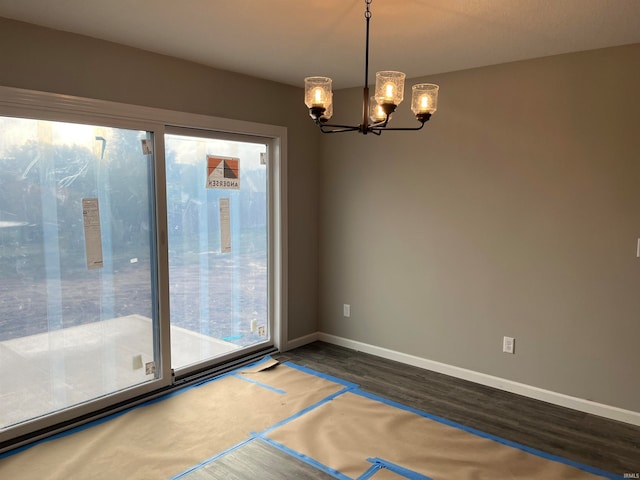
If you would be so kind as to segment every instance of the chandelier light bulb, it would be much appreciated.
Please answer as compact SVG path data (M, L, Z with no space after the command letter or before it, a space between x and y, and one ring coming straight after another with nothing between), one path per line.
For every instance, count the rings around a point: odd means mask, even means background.
M375 97L378 104L392 104L397 106L402 102L404 89L405 74L401 72L391 71L381 71L376 73L376 82Z
M370 108L370 118L372 122L376 123L384 121L386 118L386 114L383 109L381 105L376 102L375 97L371 97L369 102Z
M393 103L394 97L394 87L393 83L388 82L385 86L384 91L385 91L384 98L385 103Z
M437 109L437 102L439 86L437 85L423 83L425 84L417 84L412 87L412 110L415 115L433 114Z
M318 120L331 118L332 110L332 79L328 77L313 76L305 78L305 103L309 109L311 117Z

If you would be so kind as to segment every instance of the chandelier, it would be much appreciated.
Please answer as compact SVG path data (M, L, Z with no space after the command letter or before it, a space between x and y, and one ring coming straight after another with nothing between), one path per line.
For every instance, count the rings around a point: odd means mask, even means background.
M327 77L315 76L305 78L305 103L309 109L310 116L323 133L333 133L357 131L363 134L373 133L379 135L386 130L420 130L437 109L438 85L424 83L413 85L412 90L412 102L411 109L420 125L415 127L403 128L388 126L391 117L397 106L403 101L405 74L397 71L381 71L376 73L375 95L369 97L368 77L369 59L369 25L371 17L370 6L373 0L365 0L366 8L365 15L366 29L365 70L363 97L362 124L355 126L332 124L328 122L333 113L333 102L332 79Z

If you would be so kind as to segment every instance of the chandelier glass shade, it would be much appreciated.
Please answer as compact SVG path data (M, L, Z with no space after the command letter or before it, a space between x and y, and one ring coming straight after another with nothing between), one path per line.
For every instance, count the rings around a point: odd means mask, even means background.
M364 134L371 133L379 135L385 130L420 130L437 109L438 85L426 83L417 84L412 86L411 110L420 124L415 127L390 127L389 122L394 111L404 98L404 92L405 74L397 71L381 71L376 73L376 79L374 95L370 97L368 82L369 48L369 26L371 15L370 7L372 0L365 0L366 8L365 14L366 26L365 75L363 93L362 123L358 125L344 125L330 124L329 120L333 114L333 102L332 79L328 77L314 76L305 78L305 103L313 120L323 133L335 133L351 131L357 131Z

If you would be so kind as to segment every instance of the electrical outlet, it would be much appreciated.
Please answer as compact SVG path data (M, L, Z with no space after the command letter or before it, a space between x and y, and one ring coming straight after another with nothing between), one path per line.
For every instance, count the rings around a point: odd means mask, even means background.
M343 313L344 317L350 317L350 304L344 304L343 307Z
M514 354L515 350L515 339L512 337L504 336L503 339L503 352L506 353Z

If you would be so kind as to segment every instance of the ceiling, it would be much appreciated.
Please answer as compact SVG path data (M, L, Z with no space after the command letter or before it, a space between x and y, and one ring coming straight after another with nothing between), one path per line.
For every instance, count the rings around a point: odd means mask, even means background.
M361 86L364 78L365 1L360 0L0 0L0 16L85 35L287 84L302 86L305 75L331 76L334 80L334 88ZM409 78L519 60L640 42L640 0L372 0L370 70L403 70Z

